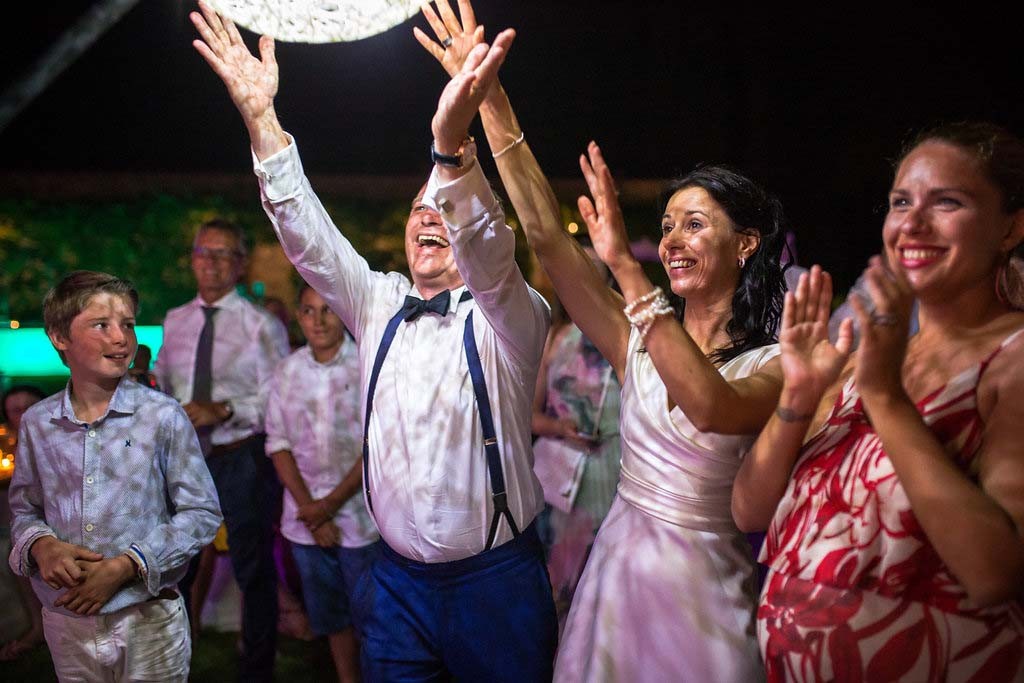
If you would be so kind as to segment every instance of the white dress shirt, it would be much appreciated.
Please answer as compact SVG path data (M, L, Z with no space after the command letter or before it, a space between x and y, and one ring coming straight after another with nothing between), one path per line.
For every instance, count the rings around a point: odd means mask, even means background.
M289 353L287 333L282 323L266 311L232 291L211 305L219 309L213 318L215 331L212 360L212 401L230 401L234 413L228 420L215 426L211 434L211 444L216 445L228 444L262 432L269 381L277 363ZM201 298L197 298L168 312L163 323L163 342L153 370L161 389L184 404L192 400L195 361L199 339L205 320L202 308L207 305Z
M463 345L464 322L474 309L473 328L490 397L511 512L520 530L529 525L543 506L543 494L533 471L530 422L533 389L549 323L549 309L541 296L528 287L514 260L515 238L478 164L453 183L441 185L434 171L423 201L439 208L448 228L456 264L474 299L459 304L462 287L452 293L449 315L426 314L399 327L377 383L369 431L369 483L375 520L382 537L397 553L414 560L433 563L461 559L484 551L494 509L478 411ZM261 162L254 157L254 169L259 179L264 207L290 260L340 317L358 342L364 403L371 369L386 325L402 305L406 294L420 295L403 274L374 272L335 227L304 175L295 144ZM500 523L495 546L513 538L508 524Z
M359 361L355 341L346 339L334 357L325 363L318 362L308 346L300 348L278 365L270 388L266 418L266 452L268 456L279 451L290 451L307 488L314 499L323 498L334 489L360 460L362 443L362 420L360 416ZM340 532L342 547L361 547L377 541L378 535L361 495L355 495L343 504L333 519ZM280 532L289 540L297 544L316 545L314 537L296 516L298 507L292 494L285 488Z

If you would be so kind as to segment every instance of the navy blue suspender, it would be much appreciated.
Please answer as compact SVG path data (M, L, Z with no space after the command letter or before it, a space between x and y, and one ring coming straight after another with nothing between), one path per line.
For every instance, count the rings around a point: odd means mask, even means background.
M494 512L485 548L490 550L496 537L500 519L505 516L515 538L520 533L508 506L503 472L486 382L477 347L473 327L473 311L465 320L463 343L480 417L491 487ZM392 344L399 325L403 320L405 311L401 309L387 324L375 358L368 385L365 412L362 454L363 460L363 484L369 509L373 513L373 508L368 473L369 445L369 424L377 381L385 358ZM473 297L467 289L460 299L460 303Z

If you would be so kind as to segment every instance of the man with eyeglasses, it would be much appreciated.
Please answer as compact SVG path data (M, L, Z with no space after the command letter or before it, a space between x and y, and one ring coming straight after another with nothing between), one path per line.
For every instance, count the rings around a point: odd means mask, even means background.
M276 573L272 555L272 530L277 481L264 453L264 417L269 385L275 366L289 351L286 329L279 320L238 294L234 288L244 270L246 259L245 234L238 225L222 219L215 219L200 225L193 244L191 264L199 295L191 301L167 312L163 327L163 342L153 371L161 388L179 401L195 427L216 486L228 534L228 544L233 569L243 596L240 680L270 680L273 667L277 627ZM193 570L179 586L188 605ZM190 617L197 621L202 605L190 605Z

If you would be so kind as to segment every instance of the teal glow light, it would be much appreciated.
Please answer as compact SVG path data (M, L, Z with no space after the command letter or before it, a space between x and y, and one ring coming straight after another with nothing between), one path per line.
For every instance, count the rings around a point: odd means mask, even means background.
M70 373L61 360L41 327L22 327L18 329L0 329L0 375L11 377L45 377L66 376ZM136 332L139 344L147 344L152 350L154 360L162 343L162 326L136 326Z

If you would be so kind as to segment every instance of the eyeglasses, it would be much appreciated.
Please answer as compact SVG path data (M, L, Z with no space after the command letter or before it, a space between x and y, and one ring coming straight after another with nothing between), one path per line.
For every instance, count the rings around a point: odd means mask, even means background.
M241 252L236 250L220 249L214 249L203 247L193 247L192 252L193 258L208 259L215 261L228 261L233 260L242 256Z

